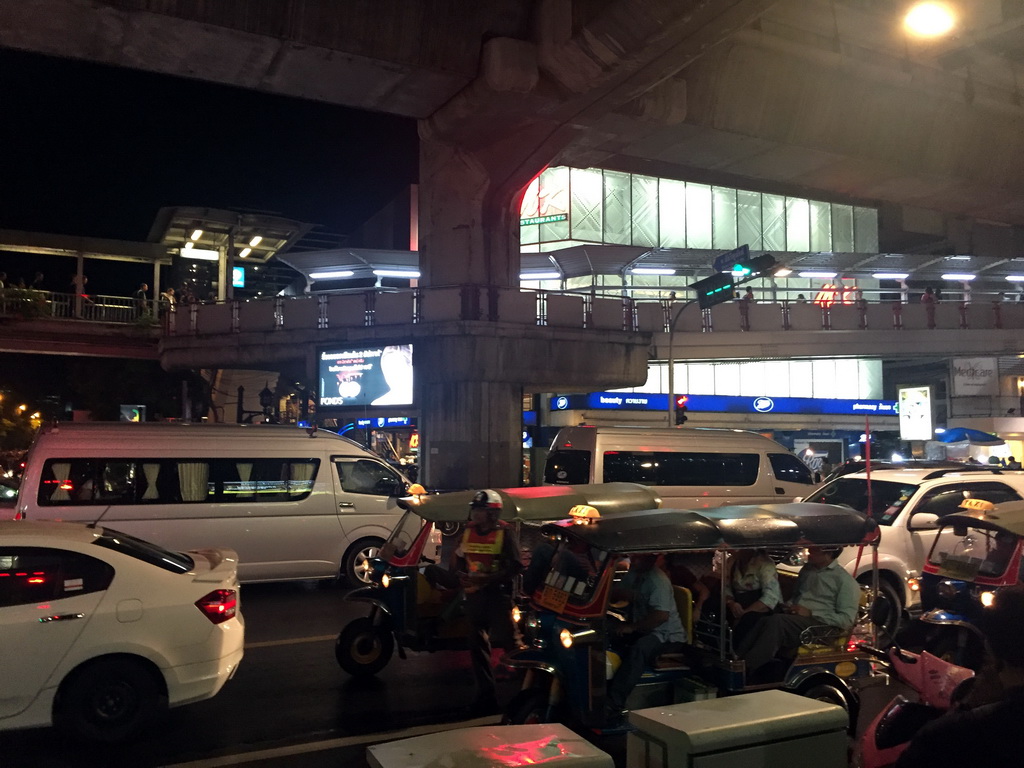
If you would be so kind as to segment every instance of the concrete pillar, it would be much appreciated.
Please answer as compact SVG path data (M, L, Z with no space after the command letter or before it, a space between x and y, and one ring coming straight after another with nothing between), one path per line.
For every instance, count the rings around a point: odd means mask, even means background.
M419 388L421 433L427 438L421 448L420 465L421 476L428 478L430 487L444 489L521 486L522 442L521 386L515 383L480 381L430 382Z

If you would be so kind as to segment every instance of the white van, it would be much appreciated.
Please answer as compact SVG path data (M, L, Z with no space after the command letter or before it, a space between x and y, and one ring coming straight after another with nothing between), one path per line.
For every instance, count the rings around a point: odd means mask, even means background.
M811 470L781 444L753 432L727 429L580 426L563 428L557 433L546 462L544 484L580 484L624 481L656 487L665 508L704 508L735 504L748 504L790 501L809 492L814 486Z
M101 518L104 525L178 551L223 545L238 551L240 580L249 582L333 578L340 574L353 583L365 581L367 564L401 517L396 499L407 491L408 481L391 467L353 441L324 430L310 434L295 426L175 423L57 423L42 427L30 449L15 511L20 518L93 522Z

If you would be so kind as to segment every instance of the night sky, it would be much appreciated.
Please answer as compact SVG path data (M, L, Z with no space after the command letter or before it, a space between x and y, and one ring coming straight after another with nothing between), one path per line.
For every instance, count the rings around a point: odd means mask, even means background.
M0 175L0 229L145 241L157 212L163 206L199 206L268 213L320 225L328 232L347 235L417 178L416 122L407 119L144 72L0 49L0 142L5 154ZM0 390L78 400L61 382L86 378L93 371L111 371L111 361L0 354ZM65 292L76 267L73 258L16 255L0 252L0 271L7 271L9 283L43 272L45 289ZM151 267L85 260L90 293L129 296L141 281L151 281Z
M171 205L215 207L269 213L318 224L328 231L346 235L417 178L417 128L412 120L185 79L0 49L0 137L5 155L0 181L0 228L145 241L159 207ZM0 253L0 270L30 279L36 268L45 272L50 290L64 290L75 265L72 259L43 259L30 265ZM108 293L96 284L94 262L87 261L87 273L97 292ZM138 280L125 283L132 290Z

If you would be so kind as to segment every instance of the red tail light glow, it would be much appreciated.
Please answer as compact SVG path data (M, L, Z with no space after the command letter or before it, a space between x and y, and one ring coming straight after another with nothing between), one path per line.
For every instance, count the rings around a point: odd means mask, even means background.
M209 593L199 600L195 604L212 623L219 624L234 618L237 612L237 594L235 590L225 589L219 589Z

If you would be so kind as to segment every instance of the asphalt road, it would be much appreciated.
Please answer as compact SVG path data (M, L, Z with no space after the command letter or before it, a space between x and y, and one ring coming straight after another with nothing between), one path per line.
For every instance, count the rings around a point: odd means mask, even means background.
M410 654L406 661L396 657L376 679L355 682L337 666L333 654L334 637L347 620L366 613L363 604L345 602L343 588L308 582L245 586L242 605L247 627L246 654L237 674L214 699L173 710L153 731L129 743L108 747L71 742L49 729L0 734L0 764L5 768L142 768L218 768L222 766L258 766L264 768L339 766L365 767L367 745L445 728L496 724L497 716L476 719L467 708L475 693L465 653ZM861 728L895 692L890 687L865 692ZM620 736L597 744L624 765L625 738ZM518 685L513 680L501 684L504 699L512 697Z

